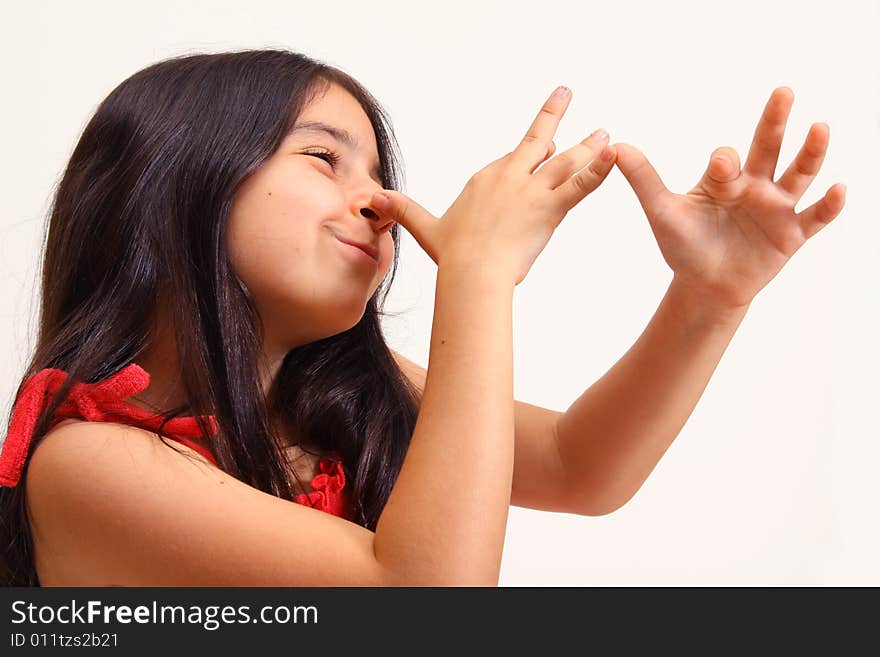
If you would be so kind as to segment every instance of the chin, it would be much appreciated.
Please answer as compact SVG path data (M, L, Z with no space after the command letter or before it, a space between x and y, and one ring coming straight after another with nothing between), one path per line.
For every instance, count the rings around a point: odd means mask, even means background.
M328 335L335 335L349 330L358 324L363 318L366 309L367 299L360 302L362 303L349 305L343 308L338 306L333 309L327 309L327 315L332 328Z

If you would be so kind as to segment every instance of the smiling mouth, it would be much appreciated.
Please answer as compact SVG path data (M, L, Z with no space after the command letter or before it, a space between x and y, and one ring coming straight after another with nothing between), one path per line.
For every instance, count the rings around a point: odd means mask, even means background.
M365 249L358 245L347 241L335 236L338 241L347 247L360 253L364 257L368 258L374 266L378 266L378 256L374 256Z
M360 245L341 238L337 236L335 236L337 240L342 243L357 249L360 251L376 263L378 263L378 253L371 253L370 249L375 247L365 247Z

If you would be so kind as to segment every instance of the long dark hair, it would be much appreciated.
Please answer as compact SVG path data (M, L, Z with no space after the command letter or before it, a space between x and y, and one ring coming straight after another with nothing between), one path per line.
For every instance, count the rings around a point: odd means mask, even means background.
M220 430L211 447L221 469L262 491L290 500L294 498L280 441L270 417L277 416L313 447L339 453L351 491L353 521L373 531L402 464L417 417L417 393L397 365L383 337L379 318L398 263L399 225L390 229L395 245L394 267L369 301L360 321L347 331L289 350L271 395L262 392L258 368L264 331L250 294L234 272L224 245L229 212L237 187L275 152L305 106L329 83L339 84L357 99L374 127L385 189L400 189L399 151L387 114L365 88L343 71L299 53L275 49L178 56L151 65L123 81L101 103L83 131L55 193L46 230L38 340L14 400L18 399L27 378L45 368L64 369L69 378L40 412L25 467L73 383L105 380L150 348L158 299L173 300L165 306L177 345L181 379L189 404L163 413L165 419L194 414L205 436L211 433L204 416L213 415ZM0 488L0 584L39 587L22 476L17 486Z

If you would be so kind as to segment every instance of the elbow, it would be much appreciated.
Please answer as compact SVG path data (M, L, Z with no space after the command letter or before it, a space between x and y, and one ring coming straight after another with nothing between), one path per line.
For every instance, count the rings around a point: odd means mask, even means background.
M606 473L592 471L588 472L580 472L575 475L569 472L565 473L562 498L567 502L565 511L579 515L590 516L602 516L610 514L626 506L635 495L640 486L633 486L631 481L617 477L609 478Z
M627 504L632 496L622 498L599 494L594 492L586 493L580 491L577 493L569 496L569 502L568 509L570 513L585 516L602 516L610 514L618 510Z
M582 505L575 508L572 512L578 515L594 517L608 515L617 509L615 508L611 508L590 506L586 507Z

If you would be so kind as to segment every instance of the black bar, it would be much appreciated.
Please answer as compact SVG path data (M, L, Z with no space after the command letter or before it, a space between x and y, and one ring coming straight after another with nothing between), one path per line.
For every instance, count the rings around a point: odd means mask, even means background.
M792 654L799 643L811 654L877 654L877 588L836 588L536 588L113 588L0 588L3 623L0 654L15 655L51 648L69 650L93 648L130 655L159 650L171 655L192 648L249 654L256 649L321 650L320 655L340 654L345 650L366 650L366 654L472 653L476 646L541 651L566 650L566 654L643 654L647 651L695 649L703 655L736 648L742 654Z

